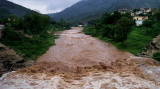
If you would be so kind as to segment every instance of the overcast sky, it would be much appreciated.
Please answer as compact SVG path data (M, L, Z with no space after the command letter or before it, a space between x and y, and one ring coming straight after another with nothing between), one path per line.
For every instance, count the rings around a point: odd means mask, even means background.
M37 10L44 14L51 13L53 13L61 11L66 8L70 6L79 1L81 0L7 0L23 6L29 8L33 10Z

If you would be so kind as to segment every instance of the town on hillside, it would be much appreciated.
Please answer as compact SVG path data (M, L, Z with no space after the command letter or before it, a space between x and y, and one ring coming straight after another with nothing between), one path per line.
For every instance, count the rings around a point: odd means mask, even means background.
M155 13L153 12L159 9L154 8L156 9L151 10L151 8L136 8L133 10L123 9L119 9L118 12L120 12L122 14L129 13L127 12L131 13L131 17L132 15L133 17L134 22L135 20L136 26L138 26L142 25L145 20L148 20L148 15L152 15Z

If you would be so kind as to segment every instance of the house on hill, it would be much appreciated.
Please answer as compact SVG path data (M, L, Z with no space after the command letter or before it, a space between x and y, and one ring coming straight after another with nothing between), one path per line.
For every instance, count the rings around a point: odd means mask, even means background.
M147 14L151 13L151 8L140 8L140 10L144 13L142 14Z
M125 9L119 9L118 12L122 13L120 14L124 14L129 10Z
M135 16L137 15L144 14L152 14L151 8L139 8L138 10L134 12Z
M134 15L133 20L135 20L136 26L138 26L142 25L145 20L148 20L148 16L135 16Z

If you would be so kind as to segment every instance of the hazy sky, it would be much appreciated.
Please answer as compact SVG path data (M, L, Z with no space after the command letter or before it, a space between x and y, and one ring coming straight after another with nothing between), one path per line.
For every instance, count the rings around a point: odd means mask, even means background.
M61 11L66 8L70 6L79 1L81 0L7 0L23 6L29 8L33 10L37 10L44 14L48 13L52 13Z

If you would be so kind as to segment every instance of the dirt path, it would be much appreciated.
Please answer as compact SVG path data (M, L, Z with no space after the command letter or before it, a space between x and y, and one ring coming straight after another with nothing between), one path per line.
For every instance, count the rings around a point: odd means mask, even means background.
M130 89L128 88L137 89L143 89L147 88L152 89L160 89L159 81L152 78L146 73L150 73L150 75L156 75L156 78L160 80L160 67L156 63L156 62L151 59L142 58L136 57L129 53L119 50L111 44L103 42L95 38L85 34L81 32L81 28L77 28L75 27L70 30L67 30L60 33L60 38L56 40L56 45L51 47L48 51L37 60L36 64L31 67L21 70L17 72L13 72L5 75L0 79L1 83L0 84L0 89L22 89L26 88L33 89L76 89L74 88L81 89ZM144 75L141 69L146 70ZM147 71L150 70L150 72Z

